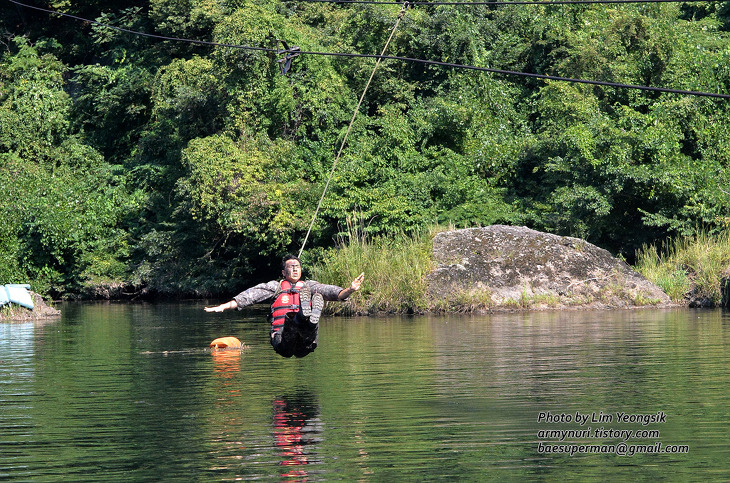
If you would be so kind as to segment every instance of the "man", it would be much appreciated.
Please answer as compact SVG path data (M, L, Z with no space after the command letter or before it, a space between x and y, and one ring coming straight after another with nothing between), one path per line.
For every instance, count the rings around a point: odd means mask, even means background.
M348 289L337 286L322 284L313 280L301 281L302 269L300 260L291 254L282 259L282 272L283 280L261 283L242 292L226 303L213 307L204 307L205 312L221 312L228 309L238 308L238 309L273 298L269 320L271 324L271 343L275 351L285 357L303 357L316 349L318 341L318 324L325 300L336 300L343 301L359 289L364 278L364 272L355 278Z

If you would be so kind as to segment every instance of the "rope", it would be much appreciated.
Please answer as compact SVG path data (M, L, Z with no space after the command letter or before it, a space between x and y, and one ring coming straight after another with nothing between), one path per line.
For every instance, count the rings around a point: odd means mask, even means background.
M354 111L351 119L337 154L335 158L326 183L312 219L297 257L301 258L302 253L307 242L324 198L346 142L365 96L377 69L400 22L404 15L409 3L404 2L401 10L398 15L396 22L392 29L389 37L385 44L379 57L378 58Z

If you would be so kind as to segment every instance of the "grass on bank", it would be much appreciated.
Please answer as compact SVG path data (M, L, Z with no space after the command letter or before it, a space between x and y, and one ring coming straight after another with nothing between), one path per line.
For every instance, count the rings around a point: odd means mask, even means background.
M700 233L694 237L676 239L668 242L663 250L658 250L656 246L645 246L637 252L635 269L666 292L673 301L682 302L688 299L703 300L716 307L722 303L722 277L727 277L730 264L730 231L717 235L710 235L706 233Z
M359 292L355 294L344 304L328 304L328 310L337 313L418 313L429 309L426 291L426 277L432 269L432 239L435 231L425 232L411 236L403 234L393 237L369 237L363 230L348 226L348 232L338 240L337 247L326 251L320 262L312 266L312 278L316 280L331 280L345 287L361 272L365 272L365 280Z

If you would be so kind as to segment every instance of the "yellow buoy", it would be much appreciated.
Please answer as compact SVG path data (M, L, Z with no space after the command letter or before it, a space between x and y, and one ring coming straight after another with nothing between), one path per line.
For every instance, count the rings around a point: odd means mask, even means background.
M242 345L240 340L235 337L228 336L214 339L209 346L215 350L224 349L240 349Z

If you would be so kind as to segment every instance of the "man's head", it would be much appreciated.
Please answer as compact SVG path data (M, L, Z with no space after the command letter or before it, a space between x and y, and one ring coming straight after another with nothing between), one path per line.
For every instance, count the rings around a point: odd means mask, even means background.
M297 282L301 278L302 272L301 261L296 256L292 255L286 255L282 260L282 274L284 278L288 281L293 284Z

